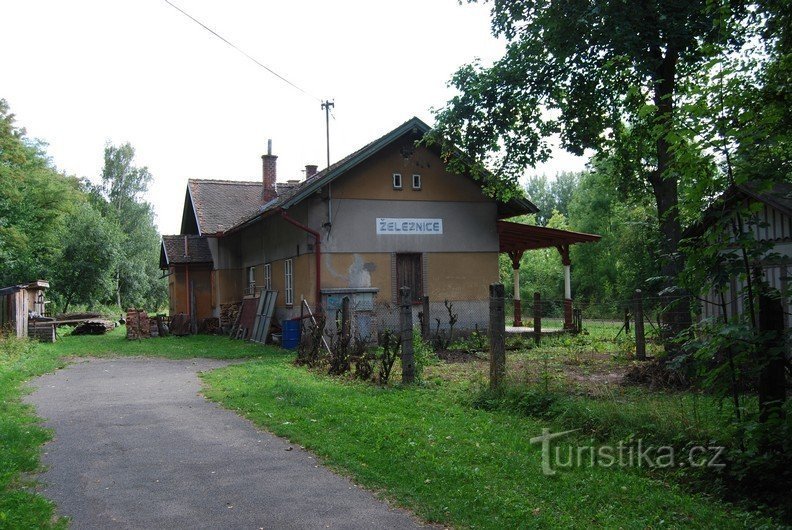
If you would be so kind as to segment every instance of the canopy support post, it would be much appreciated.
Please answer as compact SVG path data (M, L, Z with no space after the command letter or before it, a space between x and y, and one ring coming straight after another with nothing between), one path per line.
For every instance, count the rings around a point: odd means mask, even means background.
M514 279L513 296L514 311L513 320L513 327L522 327L521 312L520 278L520 273L519 268L521 259L523 255L523 251L510 251L508 254L512 262L513 274Z

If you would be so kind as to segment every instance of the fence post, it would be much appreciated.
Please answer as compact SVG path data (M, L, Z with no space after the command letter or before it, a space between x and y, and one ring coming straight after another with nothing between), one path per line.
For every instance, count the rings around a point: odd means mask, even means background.
M534 320L534 338L537 345L539 345L541 341L541 332L542 328L541 323L541 296L539 292L535 292L534 295L533 322Z
M413 383L415 378L415 369L413 348L412 325L412 304L410 288L406 286L400 288L401 304L401 322L402 352L401 356L402 368L402 384L408 384Z
M422 310L423 317L422 322L422 337L425 341L429 340L431 331L431 324L429 304L429 297L424 294L422 301L423 305Z
M760 287L758 306L759 330L765 337L763 346L758 353L758 364L762 367L759 375L758 388L759 410L759 421L764 423L773 418L782 419L784 415L783 405L786 401L784 335L784 308L781 300L770 296L765 289Z
M646 360L646 346L644 328L644 320L642 294L641 289L636 289L634 296L634 315L635 325L636 347L636 356L638 360Z
M629 308L625 306L624 311L624 329L626 334L629 334L630 330L630 319Z
M341 332L342 336L345 340L349 338L351 334L351 325L350 302L350 298L346 295L342 300L341 327Z
M505 374L505 321L504 298L504 286L500 283L494 283L489 286L490 296L489 335L490 343L490 386L493 390L499 387Z

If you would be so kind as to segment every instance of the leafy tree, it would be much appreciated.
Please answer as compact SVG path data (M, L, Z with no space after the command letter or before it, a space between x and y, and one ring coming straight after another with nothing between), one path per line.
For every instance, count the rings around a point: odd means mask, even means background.
M529 176L525 189L526 195L540 210L536 215L536 222L541 226L546 226L553 213L557 211L567 217L569 213L569 205L580 178L580 174L573 172L561 172L553 179L549 179L544 175Z
M70 219L68 226L63 229L61 236L61 247L57 254L57 260L65 265L56 269L52 279L52 286L62 299L64 313L72 302L92 305L99 300L106 299L113 289L115 272L120 253L118 227L104 218L88 203L83 203Z
M39 278L48 278L53 268L65 265L54 259L60 245L59 236L75 207L83 198L77 180L57 172L45 152L45 143L27 138L24 128L17 127L6 100L0 99L0 285L16 284Z
M694 166L693 160L677 156L678 148L686 144L676 117L686 109L679 107L680 82L708 60L738 46L743 27L744 4L740 2L696 0L658 0L634 3L600 0L565 2L549 0L494 0L492 12L493 34L507 38L506 55L487 68L475 63L460 68L450 82L461 92L437 113L437 126L432 139L441 143L449 161L455 148L461 148L468 160L456 162L487 181L487 167L508 183L503 193L508 194L526 167L548 159L550 136L559 133L563 147L578 155L589 148L627 160L636 186L648 185L654 195L661 238L662 272L671 287L685 264L678 247L682 232L679 208L679 180ZM683 300L667 323L673 333L689 328L690 314Z
M160 306L166 298L166 284L159 277L158 263L159 255L159 235L155 226L153 208L143 198L153 177L147 168L134 166L135 150L127 143L120 146L105 145L104 164L101 183L91 188L91 195L94 203L103 213L105 217L119 226L122 257L117 264L115 275L116 281L115 300L118 307L133 306Z

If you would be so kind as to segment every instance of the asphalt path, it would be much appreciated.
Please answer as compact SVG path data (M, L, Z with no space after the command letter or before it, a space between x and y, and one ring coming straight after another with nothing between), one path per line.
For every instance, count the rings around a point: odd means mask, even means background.
M393 509L367 491L320 465L309 452L254 427L249 421L201 397L198 372L224 366L224 362L208 360L177 361L145 358L121 358L81 361L31 382L35 390L26 398L54 432L54 439L45 446L43 460L46 471L39 475L43 494L57 504L59 514L71 518L71 528L250 528L254 529L321 528L418 528L421 524L406 511Z

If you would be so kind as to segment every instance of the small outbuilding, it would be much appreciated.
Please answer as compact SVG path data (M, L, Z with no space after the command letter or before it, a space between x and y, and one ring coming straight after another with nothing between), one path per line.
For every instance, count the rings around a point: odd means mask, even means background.
M50 283L44 280L37 280L32 282L0 288L0 329L11 332L14 336L22 338L29 336L29 320L44 316L47 302L44 294Z

